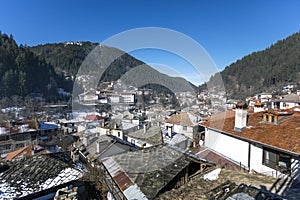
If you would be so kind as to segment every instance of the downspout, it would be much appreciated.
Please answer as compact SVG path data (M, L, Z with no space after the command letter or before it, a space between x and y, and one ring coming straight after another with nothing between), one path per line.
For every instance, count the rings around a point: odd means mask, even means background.
M251 158L251 143L247 143L249 144L248 149L248 171L250 172Z

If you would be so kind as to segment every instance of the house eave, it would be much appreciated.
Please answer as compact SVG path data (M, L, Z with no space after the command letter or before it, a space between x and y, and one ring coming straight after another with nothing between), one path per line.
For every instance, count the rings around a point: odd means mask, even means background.
M247 142L253 144L261 145L261 146L265 147L282 152L296 157L300 157L300 155L299 153L284 149L274 146L258 141L254 140L244 137L232 134L225 131L220 130L213 128L212 127L200 124L200 126L210 129L222 134L230 136L234 138L236 138Z

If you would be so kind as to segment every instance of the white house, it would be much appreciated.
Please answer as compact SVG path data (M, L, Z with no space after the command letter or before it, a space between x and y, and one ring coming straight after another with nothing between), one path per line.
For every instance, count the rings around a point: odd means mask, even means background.
M260 100L262 103L267 102L272 98L272 94L270 93L258 93L260 94L256 94L255 97L255 98Z
M107 97L110 103L120 103L120 96L117 94L107 94Z
M171 136L172 132L174 132L182 134L186 136L191 139L193 139L194 134L197 132L198 128L198 124L197 122L199 118L195 115L189 112L182 112L182 113L174 115L173 115L169 118L165 120L165 129L167 129L170 136Z
M267 112L247 113L247 111L242 109L237 109L234 111L225 111L227 112L223 119L211 117L205 122L200 123L200 125L205 131L204 147L205 146L214 151L240 165L249 171L253 171L277 177L281 175L299 176L300 158L300 108L296 108L285 111L278 111L272 110Z
M300 96L296 94L292 94L294 93L286 95L285 95L280 99L273 101L272 104L271 103L273 110L274 108L283 109L287 109L295 107L300 105Z
M134 104L136 99L136 94L133 92L122 92L120 95L120 103L130 104Z

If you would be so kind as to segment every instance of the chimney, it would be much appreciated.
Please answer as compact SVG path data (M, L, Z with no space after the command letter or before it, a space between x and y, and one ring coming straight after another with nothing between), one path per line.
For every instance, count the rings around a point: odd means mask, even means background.
M96 152L99 153L100 153L100 143L98 142L96 142Z
M256 101L254 105L254 113L259 112L265 111L264 110L264 105L260 102L262 101Z
M238 104L237 102L235 113L235 125L234 130L237 131L241 132L247 125L247 110L243 109L246 107L244 102L239 102Z
M169 138L170 137L172 137L172 129L173 127L172 126L168 126L167 129Z

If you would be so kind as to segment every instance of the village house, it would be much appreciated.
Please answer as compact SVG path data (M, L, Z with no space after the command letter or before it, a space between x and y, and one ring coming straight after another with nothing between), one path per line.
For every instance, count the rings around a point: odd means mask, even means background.
M68 152L59 152L61 153L44 154L40 155L36 155L11 162L4 164L6 167L1 166L0 183L0 199L33 199L41 197L45 198L50 199L54 197L57 190L64 187L76 184L83 175L83 171L73 166Z
M162 134L161 129L159 126L150 126L150 124L145 124L142 128L134 132L128 133L127 136L127 141L136 146L140 148L146 148L157 145L163 144Z
M288 110L273 110L253 113L249 113L241 106L237 106L236 111L227 111L220 118L220 115L212 116L204 122L199 123L203 129L204 135L204 146L222 156L232 161L249 171L253 171L268 175L275 176L275 177L288 175L299 179L300 153L300 109L296 108Z
M95 105L98 101L98 95L97 95L95 90L93 89L89 89L89 90L81 94L79 94L78 99L79 97L79 102L85 105Z
M174 132L182 134L193 140L194 135L198 132L198 123L197 123L200 118L197 116L189 112L181 112L183 113L172 115L170 118L166 119L165 120L165 129L167 129L169 133L170 137L172 134L172 132Z
M0 154L3 154L20 149L21 148L42 142L51 140L54 135L59 131L58 126L52 123L42 122L38 122L35 120L26 120L28 121L12 122L8 122L1 124L0 129Z
M38 145L31 145L22 148L15 151L9 152L8 154L4 154L3 158L7 161L12 161L19 160L26 157L35 155L46 154L53 153L49 151Z
M187 183L191 176L202 171L207 168L214 165L196 157L192 157L177 150L171 147L163 145L159 145L141 150L119 154L102 159L102 163L100 167L104 175L104 181L109 191L108 195L108 199L153 199L162 193Z
M281 99L277 99L272 102L272 104L271 104L273 109L277 108L278 109L287 109L295 107L300 105L300 96L296 94L292 93L293 94L284 95Z
M257 94L253 97L258 100L260 100L263 104L265 102L269 102L272 98L272 94L270 93L260 93L258 94Z

